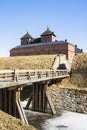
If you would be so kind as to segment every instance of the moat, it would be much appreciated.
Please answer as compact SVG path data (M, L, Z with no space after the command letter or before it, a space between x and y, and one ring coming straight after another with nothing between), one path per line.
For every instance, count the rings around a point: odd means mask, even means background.
M34 127L38 129L36 130L87 130L87 114L78 113L74 112L64 111L60 111L56 116L52 116L51 114L44 113L34 112L29 110L25 110L25 111L29 124L34 126ZM24 103L23 104L24 106Z

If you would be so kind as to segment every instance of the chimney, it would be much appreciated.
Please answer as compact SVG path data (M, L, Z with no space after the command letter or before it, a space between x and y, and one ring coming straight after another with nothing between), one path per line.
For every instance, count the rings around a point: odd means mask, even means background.
M67 42L67 39L65 39L65 42Z

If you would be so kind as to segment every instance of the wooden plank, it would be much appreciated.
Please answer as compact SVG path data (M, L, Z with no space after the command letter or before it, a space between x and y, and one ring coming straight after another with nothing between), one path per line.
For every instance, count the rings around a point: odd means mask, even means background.
M36 90L35 93L35 111L38 111L39 109L39 84L37 82L35 85Z
M25 107L25 109L28 109L30 104L32 100L32 92L29 97L29 99Z
M3 92L3 111L6 112L7 112L7 106L8 108L7 103L7 90L4 89Z
M3 73L11 73L15 71L13 70L0 70L0 74Z
M16 98L18 100L16 96L17 96L16 93L16 88L15 90L11 90L11 95L12 101L11 99L12 103L11 102L12 106L12 115L16 117L16 113L17 115L16 110ZM17 93L18 93L18 92L17 91ZM19 91L19 93L20 93L20 92Z
M30 74L30 72L27 72L27 79L30 80L31 79Z
M41 112L43 112L43 86L41 82Z
M33 84L32 87L32 110L35 110L35 84Z
M16 102L18 113L20 117L16 117L19 118L24 122L24 120L21 112L20 107L18 100Z
M42 90L43 92L42 88L42 84L40 83L39 83L39 111L42 112L43 110L43 95Z
M11 107L12 103L12 95L11 91L8 90L7 99L7 106L8 106L7 110L8 114L10 114L11 116L12 112L12 105Z
M46 112L47 108L47 100L46 93L48 85L46 84L47 85L43 84L43 112Z
M17 106L20 116L21 120L25 123L28 124L28 122L25 114L20 102L20 100L17 100L16 102Z
M0 89L0 108L2 111L2 89Z
M14 69L14 74L13 79L14 81L18 81L18 74L16 69Z
M22 89L22 87L18 88L16 90L16 100L19 100L20 98L20 92Z

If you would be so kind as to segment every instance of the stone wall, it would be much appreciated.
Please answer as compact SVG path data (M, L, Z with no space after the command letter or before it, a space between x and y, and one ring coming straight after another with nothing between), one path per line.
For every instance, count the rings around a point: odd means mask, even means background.
M70 111L83 113L87 113L87 91L86 89L80 90L82 89L77 89L63 88L53 87L51 88L50 86L49 91L49 92L51 96L51 98L55 107L57 111L60 110L65 110Z

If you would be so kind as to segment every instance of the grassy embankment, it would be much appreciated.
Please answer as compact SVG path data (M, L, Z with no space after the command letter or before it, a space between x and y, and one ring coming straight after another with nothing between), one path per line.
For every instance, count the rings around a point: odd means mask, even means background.
M39 55L35 56L24 56L10 57L4 57L0 58L0 69L49 69L52 65L53 62L56 55Z
M20 120L13 117L1 111L0 112L0 130L36 130L33 126L29 125L28 125L24 123Z
M72 74L71 78L68 79L63 81L62 84L62 86L76 88L81 88L79 89L84 88L82 89L87 88L87 53L82 53L80 54L75 55L73 63L71 68Z
M87 53L81 53L83 54L79 54L75 56L74 61L72 65L72 74L71 83L78 86L79 87L87 87Z

